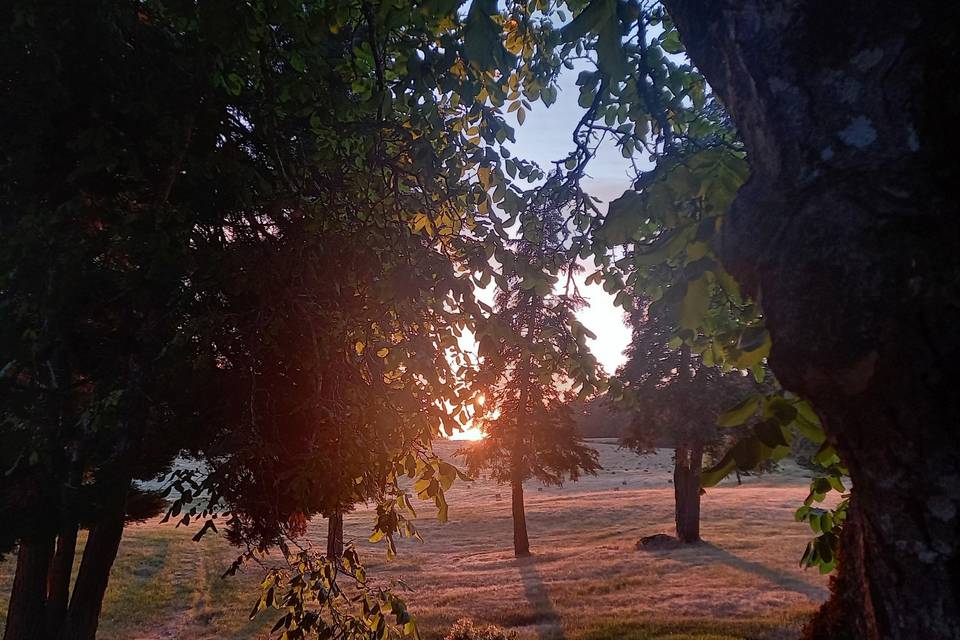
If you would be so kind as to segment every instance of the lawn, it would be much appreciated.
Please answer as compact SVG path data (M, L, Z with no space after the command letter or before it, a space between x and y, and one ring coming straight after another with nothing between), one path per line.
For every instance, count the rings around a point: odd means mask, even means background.
M456 619L463 616L513 629L522 637L543 640L793 638L826 594L826 579L797 565L808 535L807 525L793 522L792 514L806 493L806 481L797 468L785 464L785 473L745 479L743 486L727 483L703 496L703 544L671 549L637 549L639 537L672 529L672 505L669 453L640 458L606 443L597 443L605 469L597 477L556 489L527 488L527 509L533 557L517 561L510 550L509 493L485 480L456 485L450 495L450 522L438 524L424 504L418 525L427 541L402 543L397 560L387 561L382 548L365 543L371 514L363 509L347 516L345 534L363 546L370 572L378 581L400 579L412 589L406 594L426 638L439 638ZM100 638L110 640L180 638L264 638L275 620L267 612L251 622L247 618L261 575L256 567L223 581L220 575L236 553L221 539L210 535L198 544L190 541L195 529L149 523L130 527L125 534L104 607ZM12 557L0 565L0 585L5 599L13 567ZM309 536L322 545L325 524L319 520Z

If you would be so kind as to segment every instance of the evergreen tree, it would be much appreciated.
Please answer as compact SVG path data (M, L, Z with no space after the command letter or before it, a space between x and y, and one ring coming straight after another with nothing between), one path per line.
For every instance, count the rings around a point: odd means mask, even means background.
M681 344L679 348L672 346L677 330L666 313L654 306L644 304L630 315L633 328L632 340L626 351L627 361L618 373L624 384L622 406L628 406L632 417L623 444L640 453L662 446L671 446L675 452L674 483L676 535L680 541L690 543L700 540L700 520L701 470L705 451L725 439L716 425L717 415L723 408L734 404L757 386L753 379L745 377L738 370L725 373L718 366L706 366L701 355L691 352L689 344Z
M568 286L567 293L554 293L557 276L535 282L518 275L509 279L507 287L498 291L494 318L506 332L494 351L487 341L481 340L481 375L484 380L487 415L478 422L485 437L462 451L471 473L486 469L496 482L511 485L514 553L517 557L529 555L529 540L524 507L523 481L533 478L546 485L561 485L567 477L575 481L584 473L595 474L599 467L597 452L585 444L579 434L570 404L573 395L567 371L574 356L584 351L587 332L574 318L574 311L585 303L582 297ZM557 186L548 182L523 218L521 238L512 242L518 274L530 271L536 273L553 266L562 249L562 218L555 201Z

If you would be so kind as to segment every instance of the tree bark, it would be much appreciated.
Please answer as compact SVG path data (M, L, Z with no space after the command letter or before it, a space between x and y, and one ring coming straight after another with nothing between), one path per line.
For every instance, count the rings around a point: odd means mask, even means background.
M677 538L683 543L692 543L700 541L700 476L702 464L703 450L702 444L697 443L691 445L678 447L675 452L674 486L675 494L675 521Z
M327 559L332 560L340 558L343 554L343 513L338 511L331 515L328 521L327 550Z
M953 401L960 357L960 229L955 191L960 169L953 128L960 110L957 93L960 8L955 3L825 2L818 0L665 0L690 54L731 113L747 148L752 174L736 198L723 227L723 262L748 293L761 302L773 343L770 364L783 386L811 400L850 471L857 502L843 553L834 595L860 638L960 638L960 438Z
M807 625L803 632L806 638L838 640L854 640L877 637L878 631L870 625L876 616L872 611L872 601L868 594L861 595L864 566L863 562L864 548L862 532L862 517L858 510L857 498L853 495L848 511L848 517L841 534L840 556L838 561L843 570L835 573L830 580L831 597L821 607L817 614ZM867 615L854 616L849 613L862 606L867 606L871 608Z
M3 640L43 640L44 630L44 614L46 594L46 580L53 550L53 537L41 538L21 541L17 557L17 566L9 603Z
M511 498L514 552L516 557L524 557L530 555L528 534L525 514L523 484L521 479L514 477L511 482L511 487L512 491Z
M71 580L75 555L78 530L77 523L62 527L57 540L56 550L48 572L46 591L47 604L45 614L46 638L56 638L63 623L68 607Z
M103 600L107 586L111 569L116 557L124 526L124 517L123 500L119 508L107 513L90 529L67 613L57 640L95 640Z

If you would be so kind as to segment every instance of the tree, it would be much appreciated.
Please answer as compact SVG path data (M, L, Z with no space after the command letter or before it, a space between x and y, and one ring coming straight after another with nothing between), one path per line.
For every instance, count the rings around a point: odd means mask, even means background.
M619 438L625 435L629 425L630 419L628 415L617 407L610 398L602 395L582 401L574 401L571 407L574 413L578 431L583 438Z
M676 533L679 540L686 543L697 542L700 538L701 470L705 452L724 440L716 424L717 408L731 405L755 389L752 378L746 378L738 372L723 372L718 366L704 366L702 355L691 353L690 346L671 347L676 331L665 314L650 310L650 304L644 304L632 314L633 334L626 351L627 361L618 373L623 396L618 404L631 412L631 425L621 442L640 453L671 443L675 450L674 484Z
M190 344L178 332L192 293L190 276L196 264L190 248L199 228L210 223L210 207L198 207L185 216L182 193L218 188L207 173L223 166L224 154L212 146L191 147L188 122L200 96L196 81L203 68L174 44L168 32L147 26L132 7L10 3L3 6L4 98L4 136L9 142L0 197L2 236L2 425L4 477L0 485L3 550L18 543L18 567L4 636L12 638L93 638L101 602L126 516L130 516L136 494L131 481L155 476L193 436L170 417L175 380L189 379L192 365ZM69 589L79 527L90 529L79 572ZM243 192L226 188L220 205L235 207ZM208 95L213 110L220 103Z
M495 82L466 64L456 3L373 7L365 3L188 3L153 1L96 4L11 2L3 5L3 132L9 146L2 166L2 345L4 476L0 485L4 551L16 543L20 560L6 632L9 637L92 638L134 480L156 476L182 448L202 456L222 453L208 486L178 475L170 515L186 521L215 514L222 497L237 507L233 541L257 548L295 531L305 518L372 495L385 500L376 532L390 534L401 526L406 497L387 493L402 472L427 481L423 494L440 503L451 472L429 453L432 434L454 429L474 398L456 371L467 364L455 338L485 315L472 296L472 277L493 278L488 256L500 245L491 215L493 201L503 201L503 157L496 151L513 133L488 100L529 88L533 75L510 74ZM327 476L313 495L303 479L323 458L282 465L279 437L252 442L271 403L293 412L296 397L371 435L405 435L389 445L345 441L366 455L390 453L367 469L362 491L344 491L344 479ZM332 286L312 291L307 312L303 284L318 276L310 267L351 268L350 258L334 251L342 244L379 259L361 274L342 273ZM91 530L67 612L61 588L44 592L48 573L69 585L73 532L81 526ZM354 397L345 410L331 411L331 385L314 395L306 390L321 374L328 380L339 374ZM335 442L328 430L310 434L307 410L287 425L301 443ZM288 501L273 510L262 497L278 471L287 474ZM355 396L376 387L380 403L364 415ZM509 170L527 179L536 175L529 164L511 159ZM269 381L271 397L256 394L267 372L289 377ZM207 486L212 489L205 514L192 500ZM283 267L256 278L261 259ZM64 543L51 574L50 555L57 538ZM377 422L400 413L405 419L387 427ZM278 346L270 330L294 340ZM270 323L271 302L285 311ZM59 630L39 629L44 618ZM309 360L316 347L323 362ZM535 91L550 100L548 86Z
M478 423L485 437L462 451L469 469L474 474L486 468L494 480L511 486L514 554L519 557L529 555L529 540L524 507L523 481L534 478L545 484L560 485L567 476L574 481L583 473L595 473L599 468L597 452L581 441L570 405L570 393L562 388L570 383L566 373L579 352L585 352L586 331L572 315L582 300L574 290L559 295L553 292L557 277L537 281L531 276L510 278L508 287L497 292L494 318L508 333L497 343L487 334L480 341L486 414ZM511 258L522 265L520 272L539 273L545 268L555 270L555 259L562 247L562 221L555 202L564 198L564 186L549 182L536 193L534 202L539 208L528 210L522 220L522 238L514 241L515 253Z
M941 124L959 109L956 95L944 89L956 80L957 9L919 3L910 6L855 3L832 8L796 1L769 13L756 3L725 4L677 1L667 3L691 54L740 127L753 175L737 196L724 229L724 261L751 294L762 291L766 323L774 339L770 363L783 385L811 399L849 469L855 490L844 534L840 584L853 589L839 594L846 634L869 638L908 638L923 628L928 635L945 638L960 635L960 598L956 569L960 543L955 524L956 495L938 480L956 474L958 446L950 410L943 404L957 372L955 287L960 273L955 199L949 194L959 172L956 156ZM813 627L815 635L837 637L841 630ZM849 87L857 106L853 111L840 87ZM791 23L791 36L785 39L780 25ZM880 16L897 15L895 24Z
M848 3L841 8L801 0L772 6L759 2L665 1L669 16L658 9L596 0L575 5L576 17L565 29L567 38L594 51L600 77L588 76L583 103L617 123L619 109L638 127L619 135L623 142L653 152L659 167L674 164L672 149L678 137L698 138L697 116L687 107L703 104L705 78L737 126L751 173L749 181L729 180L727 204L713 209L718 240L709 242L724 268L709 267L711 282L725 287L724 273L734 276L746 297L762 298L756 324L744 326L742 345L763 345L745 332L767 327L773 348L738 349L769 356L769 366L785 388L810 401L822 419L828 446L835 446L848 467L855 489L844 528L835 602L845 611L831 618L839 627L813 626L811 633L824 637L908 638L919 629L939 638L960 634L956 560L960 547L955 520L956 496L937 479L955 476L958 444L945 403L957 366L955 289L960 262L951 188L959 170L951 139L942 129L958 111L957 97L945 89L956 81L957 9L930 4ZM702 250L670 224L671 233L645 234L646 180L607 214L605 234L647 245L643 260L660 260L663 253L691 257ZM703 182L677 191L659 205L669 212L696 199L714 200ZM732 176L717 164L711 182L721 185ZM688 303L702 298L685 279ZM686 50L697 69L676 58ZM653 25L663 30L653 36L645 30Z

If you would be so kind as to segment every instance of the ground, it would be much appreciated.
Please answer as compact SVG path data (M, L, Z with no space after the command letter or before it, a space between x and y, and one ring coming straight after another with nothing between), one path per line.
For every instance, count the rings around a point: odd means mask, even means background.
M810 532L805 524L793 522L793 512L806 494L807 479L796 466L786 462L780 473L745 478L742 487L730 481L703 496L702 544L679 548L637 549L638 538L660 532L672 533L671 459L668 450L643 458L619 449L610 441L594 441L605 469L599 475L557 488L527 487L527 513L533 556L519 561L512 556L509 492L486 480L457 484L449 493L450 515L448 524L435 522L430 503L420 508L417 524L426 542L404 541L396 560L387 561L382 547L366 543L371 514L363 509L346 516L345 535L361 545L371 575L384 580L399 578L411 589L405 594L426 638L438 638L458 616L512 628L523 638L581 640L660 638L665 639L795 638L804 621L826 596L826 578L797 566ZM147 523L127 529L104 608L100 639L162 640L168 638L265 638L275 619L268 611L251 622L247 618L260 577L254 568L235 578L219 579L235 552L213 535L196 544L189 540L196 529ZM0 564L0 597L6 597L13 568L11 557ZM310 535L322 548L326 524L319 520ZM449 457L457 445L443 442L437 449Z

